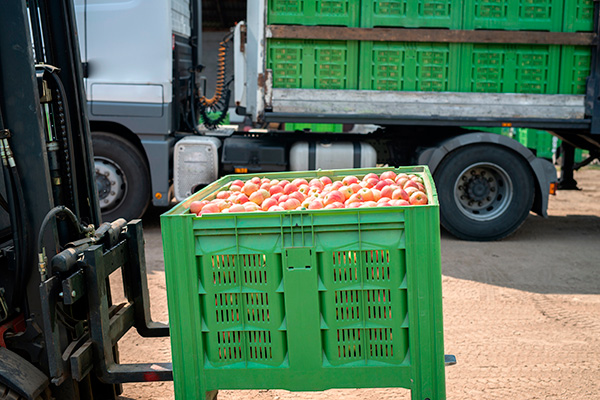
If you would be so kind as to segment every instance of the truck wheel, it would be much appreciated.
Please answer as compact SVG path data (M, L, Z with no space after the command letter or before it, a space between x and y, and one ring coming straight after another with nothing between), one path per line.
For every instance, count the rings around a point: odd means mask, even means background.
M447 230L460 239L476 241L488 241L502 239L516 231L525 220L531 209L534 197L534 183L531 171L525 160L507 149L493 145L472 145L452 152L446 156L437 168L434 177L436 183L440 207L441 224Z
M94 157L96 183L103 221L108 222L121 218L128 220L140 218L148 207L151 195L151 186L148 166L143 155L134 145L125 139L116 135L104 132L93 132L92 137Z

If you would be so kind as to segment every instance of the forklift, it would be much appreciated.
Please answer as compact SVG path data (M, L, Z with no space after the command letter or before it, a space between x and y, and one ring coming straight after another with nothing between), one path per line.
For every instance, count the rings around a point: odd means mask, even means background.
M0 399L117 399L123 383L173 380L171 363L119 364L118 340L133 327L144 337L169 336L169 326L151 321L141 220L126 221L122 219L102 223L96 188L95 173L74 12L72 0L13 0L3 3L0 15L0 145L2 164L0 183ZM126 303L113 304L108 276L118 270L122 272Z

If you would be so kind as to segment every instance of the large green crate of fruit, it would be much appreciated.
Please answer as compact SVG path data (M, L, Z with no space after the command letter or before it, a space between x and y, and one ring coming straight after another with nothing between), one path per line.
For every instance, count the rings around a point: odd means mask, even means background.
M328 25L354 27L358 26L360 10L360 0L267 0L267 20L269 24L319 25Z
M416 28L424 27L437 28L449 28L460 29L462 22L463 0L362 0L361 5L361 26L369 28L374 27L393 27Z
M560 89L560 94L586 94L586 89L587 79L590 75L591 63L591 48L583 46L562 46L561 52Z
M354 41L326 41L304 40L269 40L267 52L267 67L273 71L273 87L280 88L327 89L358 89L358 43Z
M428 197L428 205L412 206L205 214L199 217L188 212L191 201L213 198L237 179L251 179L243 175L226 176L206 187L161 216L166 273L175 392L177 399L203 399L207 391L223 389L285 389L295 391L312 391L338 388L404 387L411 390L413 399L445 400L440 250L439 205L432 178L427 167L406 167L393 170L422 176ZM278 173L263 174L260 178L283 179L329 177L335 181L347 175L363 176L372 172L380 174L388 168Z

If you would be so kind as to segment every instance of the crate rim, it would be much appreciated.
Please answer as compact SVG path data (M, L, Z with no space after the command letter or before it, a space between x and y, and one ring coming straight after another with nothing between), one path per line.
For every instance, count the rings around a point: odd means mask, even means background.
M236 174L226 175L210 184L183 200L166 212L161 214L161 218L186 217L197 219L214 219L236 217L271 217L276 215L303 214L348 213L383 212L387 209L396 210L404 210L418 208L434 208L439 207L438 197L431 173L427 165L416 165L418 166L386 167L343 169L332 169L324 170L320 169L309 171L295 171L260 173ZM237 179L246 180L256 176L263 178L279 179L298 178L318 178L323 176L336 177L343 175L353 175L360 177L370 173L376 173L380 174L386 171L393 171L397 173L414 173L423 174L424 184L427 190L428 204L416 206L411 205L407 206L376 207L343 209L295 210L228 213L221 213L207 214L203 216L197 216L188 212L190 203L196 200L200 200L208 197L222 188L229 183Z

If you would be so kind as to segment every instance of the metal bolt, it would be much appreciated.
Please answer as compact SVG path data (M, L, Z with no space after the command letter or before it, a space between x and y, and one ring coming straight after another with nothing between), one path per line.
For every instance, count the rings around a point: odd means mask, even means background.
M116 181L111 181L111 183L110 181L111 185L116 185Z
M462 179L463 181L467 181L467 177L465 176L463 176Z
M96 173L100 173L100 171L97 167L95 170Z
M458 188L459 190L463 190L464 188L461 184Z
M491 197L487 197L486 199L487 201L491 201Z
M74 289L71 293L71 297L74 297L72 298L76 297L77 294L75 290Z
M476 171L473 170L469 172L472 174L470 175L475 176L476 175Z
M462 195L460 196L461 200L465 200L466 198L466 196L464 195Z
M115 192L113 191L110 192L111 195L115 195Z
M480 200L478 203L478 206L482 206L482 202Z
M105 204L108 204L109 202L108 198L107 200L106 198L104 201Z
M472 206L474 202L473 201L469 201L468 204L470 206Z
M496 189L493 187L491 188L490 189L491 192L495 192Z
M103 174L107 177L110 175L110 171L109 173L108 171Z

